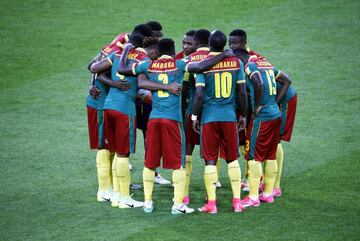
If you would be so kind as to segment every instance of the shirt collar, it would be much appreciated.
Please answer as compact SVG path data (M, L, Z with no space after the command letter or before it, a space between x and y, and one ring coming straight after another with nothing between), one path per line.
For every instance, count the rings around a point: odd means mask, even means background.
M172 59L174 58L168 55L163 55L158 59Z
M196 50L197 51L209 51L211 50L207 47L201 47Z

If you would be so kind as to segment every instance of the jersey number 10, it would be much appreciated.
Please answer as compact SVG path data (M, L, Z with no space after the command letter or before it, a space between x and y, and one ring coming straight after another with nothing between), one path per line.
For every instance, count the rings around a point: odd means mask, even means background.
M226 98L230 97L232 88L232 74L229 72L224 72L222 73L216 73L214 74L215 82L215 97L218 98Z

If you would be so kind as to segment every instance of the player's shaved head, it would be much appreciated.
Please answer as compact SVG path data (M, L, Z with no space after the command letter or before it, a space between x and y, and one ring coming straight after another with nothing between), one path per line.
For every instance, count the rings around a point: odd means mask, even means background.
M245 48L247 43L247 36L245 31L241 29L235 29L230 33L229 42L229 47L233 50L243 48Z
M134 32L130 35L129 40L129 42L134 45L135 48L140 47L144 46L143 45L144 36L138 33Z
M211 32L209 39L209 44L211 51L214 51L219 52L223 51L227 41L226 35L221 31L219 30L215 30Z
M174 57L175 55L175 45L173 40L168 38L166 38L161 40L160 40L158 45L159 51L159 55L168 55Z
M197 48L203 47L207 47L209 43L209 39L210 33L208 30L204 29L200 29L198 30L197 30L194 36L194 40L196 44Z
M144 24L142 24L135 26L135 28L133 29L133 33L138 33L144 36L145 37L149 37L153 36L153 30L148 25Z

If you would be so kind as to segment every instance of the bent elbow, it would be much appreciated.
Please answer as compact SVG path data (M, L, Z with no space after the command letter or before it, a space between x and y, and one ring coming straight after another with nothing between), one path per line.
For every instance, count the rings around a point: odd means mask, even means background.
M96 74L94 73L98 73L98 69L97 69L95 64L92 64L89 69L91 73Z

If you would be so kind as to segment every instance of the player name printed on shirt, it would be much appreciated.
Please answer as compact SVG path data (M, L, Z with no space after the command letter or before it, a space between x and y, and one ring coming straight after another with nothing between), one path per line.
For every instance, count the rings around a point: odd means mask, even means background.
M153 72L154 71L173 71L177 69L176 67L175 60L173 59L166 59L166 60L159 62L153 62L150 66L149 71Z
M190 56L190 61L194 62L192 61L198 61L202 60L208 56L208 54L195 54L197 55Z

